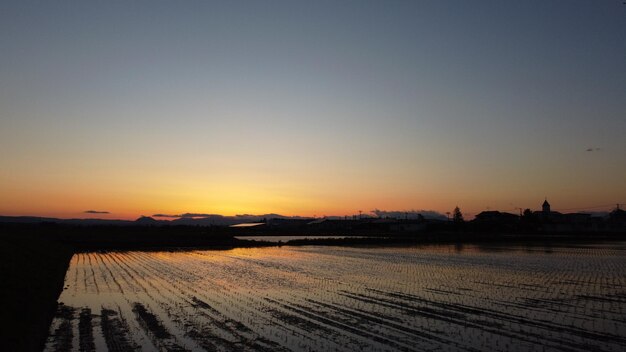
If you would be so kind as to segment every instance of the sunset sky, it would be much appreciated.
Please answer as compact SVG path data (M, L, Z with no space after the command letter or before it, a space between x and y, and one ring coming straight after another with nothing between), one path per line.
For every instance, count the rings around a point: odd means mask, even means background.
M469 216L487 209L517 212L516 207L538 209L546 196L556 210L606 210L616 203L626 203L626 5L612 0L439 1L13 1L0 1L0 215L125 218L162 213L216 213L223 214L346 215L374 209L394 210L429 209L444 213L457 205ZM107 211L111 214L84 214L86 210Z

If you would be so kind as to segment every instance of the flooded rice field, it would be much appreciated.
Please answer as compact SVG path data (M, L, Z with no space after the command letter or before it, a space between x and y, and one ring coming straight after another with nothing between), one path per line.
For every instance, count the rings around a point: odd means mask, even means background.
M391 248L302 247L262 248L176 252L120 252L75 254L67 273L57 315L51 326L46 351L121 351L134 350L159 351L381 351L473 350L626 351L626 243L615 244L552 247L436 246Z
M330 235L302 235L298 236L235 236L235 238L243 240L261 241L278 243L279 242L285 243L292 240L302 240L311 239L309 240L318 239L335 239L358 238L367 238L369 237L363 236L352 236ZM373 238L370 236L369 238Z

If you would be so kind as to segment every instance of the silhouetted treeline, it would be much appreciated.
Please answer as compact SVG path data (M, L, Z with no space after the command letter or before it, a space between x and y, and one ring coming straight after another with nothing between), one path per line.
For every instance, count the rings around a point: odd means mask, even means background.
M228 248L266 245L263 243L241 240L234 238L232 229L223 227L172 226L77 226L51 223L44 223L40 224L0 224L0 232L10 233L14 236L36 236L45 240L54 242L76 251L121 250L142 250L184 247L195 247Z

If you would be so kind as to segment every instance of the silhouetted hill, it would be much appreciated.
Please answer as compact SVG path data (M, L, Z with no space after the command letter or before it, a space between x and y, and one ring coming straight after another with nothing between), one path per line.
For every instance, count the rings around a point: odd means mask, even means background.
M173 225L204 226L229 226L244 223L253 223L266 221L272 219L307 219L299 216L284 216L279 214L271 213L269 214L256 215L248 214L244 214L232 216L224 216L215 214L201 217L183 217L169 221Z
M59 222L62 220L61 219L41 217L27 216L0 216L0 222L5 223L31 223L54 222Z
M160 222L151 217L147 216L142 216L135 220L136 225L137 224L146 225L158 225Z
M120 220L96 219L64 219L43 217L25 216L0 216L0 223L13 223L28 224L49 223L53 223L73 225L114 225L125 226L132 225L134 221Z
M178 225L201 226L229 226L234 222L227 217L219 215L211 215L206 217L196 218L184 217L169 221L173 225Z

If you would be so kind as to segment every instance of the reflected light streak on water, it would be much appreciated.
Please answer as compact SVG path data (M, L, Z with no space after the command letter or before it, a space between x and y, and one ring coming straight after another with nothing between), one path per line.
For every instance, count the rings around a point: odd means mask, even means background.
M74 256L66 276L66 288L59 300L64 303L52 324L46 350L51 351L70 347L74 350L122 350L135 348L148 351L165 350L351 351L356 350L384 351L391 350L557 350L577 351L596 350L619 351L626 349L626 251L624 243L614 244L549 247L531 246L438 246L383 248L325 247L316 246L173 252L138 252L82 253Z

